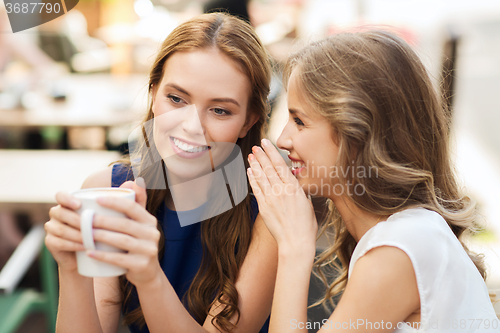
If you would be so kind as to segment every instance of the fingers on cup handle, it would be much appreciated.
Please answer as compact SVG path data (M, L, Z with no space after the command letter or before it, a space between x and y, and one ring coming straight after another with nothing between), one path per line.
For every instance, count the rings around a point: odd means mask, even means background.
M134 184L133 188L136 193L136 202L140 204L141 206L145 208L147 203L147 199L146 184L144 178L140 177L138 178L137 178Z
M80 216L74 211L70 209L58 205L51 208L49 212L50 219L59 222L57 223L62 223L72 227L76 229L80 229Z
M45 223L44 228L46 232L46 235L51 235L55 237L66 239L74 242L81 243L82 241L81 237L81 233L77 230L68 225L53 220L49 220L49 221Z
M59 251L70 252L85 251L85 247L83 245L66 239L60 238L51 234L47 234L45 239L45 243L50 252L54 254L55 252Z
M81 202L77 199L66 192L58 192L56 195L56 201L62 206L69 209L76 210L80 208L81 204Z

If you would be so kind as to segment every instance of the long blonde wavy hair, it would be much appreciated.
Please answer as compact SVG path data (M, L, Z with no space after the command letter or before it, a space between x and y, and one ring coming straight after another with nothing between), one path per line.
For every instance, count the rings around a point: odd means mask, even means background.
M285 86L293 70L297 69L302 90L314 109L328 121L332 127L335 141L339 146L337 168L345 171L348 165L376 168L379 177L359 178L354 174L340 174L340 182L344 184L361 184L366 191L363 195L351 197L357 207L374 214L386 216L411 207L423 207L439 213L446 221L462 244L482 276L486 278L482 257L470 252L461 240L464 232L477 228L477 219L474 201L460 191L450 159L449 146L450 116L445 103L436 91L426 70L416 54L406 42L391 33L382 30L362 29L354 32L343 32L310 44L289 57L284 69ZM333 202L329 201L329 214L320 229L320 234L330 234L334 236L331 245L315 259L314 272L327 286L326 295L312 306L320 304L334 306L332 298L342 293L347 283L349 264L356 242L347 229ZM337 271L332 283L331 268Z
M159 85L164 73L165 63L171 55L177 52L186 52L206 48L215 48L236 62L247 76L251 87L247 115L256 114L258 119L244 138L238 139L236 143L241 150L243 156L247 156L251 151L251 147L259 144L266 127L268 115L268 105L267 98L269 93L271 76L270 58L252 27L244 21L224 13L213 13L198 16L176 27L164 41L150 72L149 89L149 107L142 124L149 122L155 117L152 110L152 95L154 88ZM235 285L237 276L249 247L251 236L251 198L247 196L240 204L226 212L202 222L201 229L201 238L203 249L203 258L199 269L183 299L185 305L196 320L202 325L215 301L226 307L212 318L212 323L221 330L230 331L236 327L230 320L235 314L239 319L238 294ZM145 179L146 184L165 184L166 190L147 188L148 198L146 208L151 214L156 215L160 206L163 205L169 193L163 163L157 163L147 168L139 166L139 175ZM131 312L125 313L124 320L125 325L135 324L141 327L146 323L140 306ZM130 302L134 286L122 276L120 280L123 301L126 305ZM141 162L148 164L148 154L156 148L149 146L148 136L143 125L144 143L139 149L142 156ZM159 246L159 258L163 253L164 241L162 236ZM122 159L122 163L130 164L130 159ZM250 167L245 158L245 167Z

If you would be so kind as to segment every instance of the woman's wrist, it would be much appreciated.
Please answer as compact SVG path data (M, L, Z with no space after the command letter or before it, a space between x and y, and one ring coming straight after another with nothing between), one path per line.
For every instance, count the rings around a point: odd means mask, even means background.
M309 266L312 268L314 261L316 253L315 244L291 244L283 243L278 245L279 263L286 263L291 262L301 266Z
M78 269L79 268L73 268L69 269L64 267L65 266L60 266L58 267L59 275L62 277L82 279L92 279L91 277L87 277L79 274Z
M138 283L134 284L138 292L147 292L151 291L156 292L162 288L164 274L156 274L152 279Z

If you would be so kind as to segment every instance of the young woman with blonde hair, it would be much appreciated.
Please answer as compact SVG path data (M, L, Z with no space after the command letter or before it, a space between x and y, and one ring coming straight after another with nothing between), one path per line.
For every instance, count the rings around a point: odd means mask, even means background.
M449 144L449 115L435 90L424 67L412 49L400 38L383 31L368 30L341 33L311 44L291 56L284 69L288 88L289 120L277 142L278 147L288 150L292 166L291 172L272 144L266 140L249 155L249 179L257 199L261 216L278 243L279 262L271 318L270 333L306 332L308 328L321 328L320 332L496 332L500 329L484 282L485 272L480 257L470 252L461 240L465 233L475 227L476 216L474 202L460 191L450 159ZM329 319L319 323L307 323L307 297L309 278L314 265L328 287L322 302L327 303L335 295L342 295ZM334 242L314 261L318 226L308 194L324 196L329 199L330 214L322 228L322 233L333 228ZM332 283L322 271L329 267L336 267L338 274Z
M121 311L132 332L267 332L266 320L269 316L277 264L277 250L275 242L259 216L255 200L249 195L232 209L198 223L181 227L169 184L171 179L200 176L196 156L216 156L216 147L225 143L238 147L246 157L252 146L259 143L267 115L267 98L271 74L268 55L252 28L243 21L225 14L205 14L181 24L166 38L151 70L149 83L150 105L142 128L152 123L154 132L146 134L138 154L140 162L134 158L92 175L85 182L83 188L118 186L134 188L137 202L132 205L125 201L114 198L100 204L126 214L127 218L95 217L94 239L128 251L124 253L88 252L90 257L126 268L128 273L119 278L91 278L79 276L74 252L84 250L79 229L79 216L73 211L79 208L79 202L66 193L57 193L58 205L50 210L51 219L46 224L46 243L59 265L60 299L56 332L116 332ZM148 164L151 151L161 155L161 163ZM170 181L165 178L165 167ZM134 184L134 174L139 176ZM162 180L164 187L157 186ZM197 174L188 174L195 169Z

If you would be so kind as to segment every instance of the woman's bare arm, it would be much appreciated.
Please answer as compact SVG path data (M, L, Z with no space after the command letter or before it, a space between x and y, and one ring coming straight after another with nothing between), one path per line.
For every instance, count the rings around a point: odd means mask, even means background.
M90 278L79 275L77 271L73 270L69 271L59 268L60 291L59 306L57 321L57 333L68 332L74 333L81 332L101 332L105 333L117 331L119 320L120 304L112 304L107 300L120 300L120 295L118 285L118 278ZM111 167L88 176L81 188L107 187L111 187Z
M337 307L330 318L330 323L344 323L356 321L355 329L351 324L348 330L342 328L342 332L393 332L399 323L406 320L412 314L420 310L420 301L416 278L412 263L406 253L399 248L387 246L382 246L370 250L355 263L351 276L341 299ZM322 333L339 331L334 327L318 331Z
M270 233L259 214L254 225L252 239L249 250L241 269L236 285L240 300L239 305L241 313L237 327L233 332L237 333L244 332L259 332L270 313L276 277L278 258L278 250L276 242ZM210 332L218 332L216 328L212 326L211 322L212 316L208 316L203 326ZM215 315L219 310L216 304L210 314ZM235 323L236 318L232 318L232 322Z
M395 247L382 246L371 250L356 262L345 290L339 303L330 317L324 324L318 333L335 332L383 332L388 333L397 328L398 323L406 320L412 313L419 312L420 302L416 279L412 264L406 253ZM306 265L301 265L299 260L287 260L280 263L278 270L282 275L278 274L275 296L275 301L273 305L271 327L270 332L277 333L307 332L307 298L303 296L309 284L300 273L307 269Z
M233 332L258 332L266 320L270 313L277 266L277 244L259 215L254 224L250 246L236 282L236 287L239 294L239 304L241 316L237 324L237 329ZM158 274L154 279L146 283L141 283L136 286L143 313L149 329L153 333L168 330L179 332L220 332L211 323L212 316L208 316L203 326L199 325L187 311L164 274ZM99 315L101 326L105 332L115 332L118 324L119 306L112 305L120 300L120 296L118 281L107 279L94 279L96 308ZM94 175L85 185L91 187L110 186L110 170L108 179L103 173ZM219 304L215 304L210 312L213 316L222 309ZM236 324L237 318L231 318L232 322Z
M240 300L239 305L241 313L235 332L255 333L260 330L270 313L277 266L277 245L259 215L254 225L252 239L249 250L241 269L236 284ZM191 316L180 301L166 277L161 277L156 283L138 288L139 297L144 315L151 333L167 331L196 333L219 332L211 321L213 315L222 310L221 306L216 303L210 312L212 316L208 316L202 327ZM236 324L236 318L232 318L232 322Z

